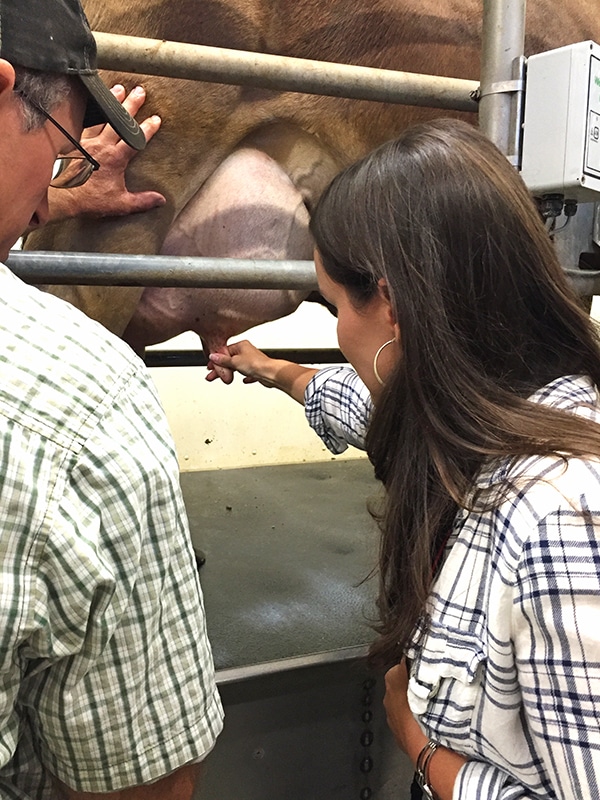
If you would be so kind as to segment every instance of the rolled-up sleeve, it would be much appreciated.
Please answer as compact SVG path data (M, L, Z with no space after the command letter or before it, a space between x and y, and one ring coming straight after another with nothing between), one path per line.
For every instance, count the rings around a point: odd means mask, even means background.
M453 793L453 800L490 800L494 799L511 800L528 797L532 798L537 796L522 793L524 788L513 783L506 772L490 764L478 761L468 761L461 769L457 777Z
M365 450L365 439L373 407L371 396L366 386L352 368L343 366L334 366L320 369L310 381L305 391L305 414L309 424L332 453L337 454L344 452L350 444L360 450Z

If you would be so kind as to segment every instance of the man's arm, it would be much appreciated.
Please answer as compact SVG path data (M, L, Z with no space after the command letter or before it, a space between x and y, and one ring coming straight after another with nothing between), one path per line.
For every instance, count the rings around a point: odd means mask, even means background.
M72 790L65 797L93 796L189 800L198 768L190 765L207 757L222 727L222 710L215 683L201 592L180 488L178 467L168 425L147 372L115 340L109 368L99 359L94 363L96 380L105 383L110 393L79 433L85 443L69 464L68 475L50 524L38 571L40 596L48 598L45 611L52 633L50 648L59 655L51 667L28 682L32 736L38 742L43 767ZM90 354L103 344L78 329ZM56 571L64 571L64 584L57 588ZM111 389L110 383L115 373L120 377Z
M191 800L201 769L200 763L186 765L167 776L153 783L121 790L116 792L106 793L95 793L79 792L71 789L61 782L55 779L57 786L65 800Z

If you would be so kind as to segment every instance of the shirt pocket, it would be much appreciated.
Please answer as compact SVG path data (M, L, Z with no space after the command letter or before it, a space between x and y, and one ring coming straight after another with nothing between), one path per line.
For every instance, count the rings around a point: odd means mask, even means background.
M408 688L408 700L410 708L434 738L464 742L470 735L472 722L481 696L487 658L487 648L483 633L483 624L471 620L471 625L459 628L432 622L420 636L420 641L410 648L411 667Z

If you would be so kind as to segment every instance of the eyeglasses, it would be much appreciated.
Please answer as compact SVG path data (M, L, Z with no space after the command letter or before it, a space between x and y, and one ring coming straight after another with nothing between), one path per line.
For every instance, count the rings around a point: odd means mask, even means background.
M81 154L80 156L61 156L56 159L53 168L50 186L56 188L72 188L80 186L88 180L92 173L100 168L100 164L84 149L78 141L41 106L20 89L14 90L56 127Z

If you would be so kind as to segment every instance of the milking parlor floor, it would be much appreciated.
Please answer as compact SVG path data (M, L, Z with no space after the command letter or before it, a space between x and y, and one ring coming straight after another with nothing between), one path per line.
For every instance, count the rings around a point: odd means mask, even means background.
M399 753L386 726L382 703L383 680L368 671L363 657L373 634L369 624L374 618L375 579L365 580L376 561L378 535L365 503L379 491L367 460L352 460L182 473L181 480L195 548L206 553L206 562L200 571L208 625L225 712L225 728L207 762L196 800L346 800L365 797L386 800L408 795L410 765Z
M182 473L181 480L195 549L204 551L207 560L200 573L205 600L209 632L218 671L367 644L373 636L367 621L373 618L373 599L376 589L376 580L363 582L377 559L377 532L366 508L367 498L379 492L368 461L346 461Z

